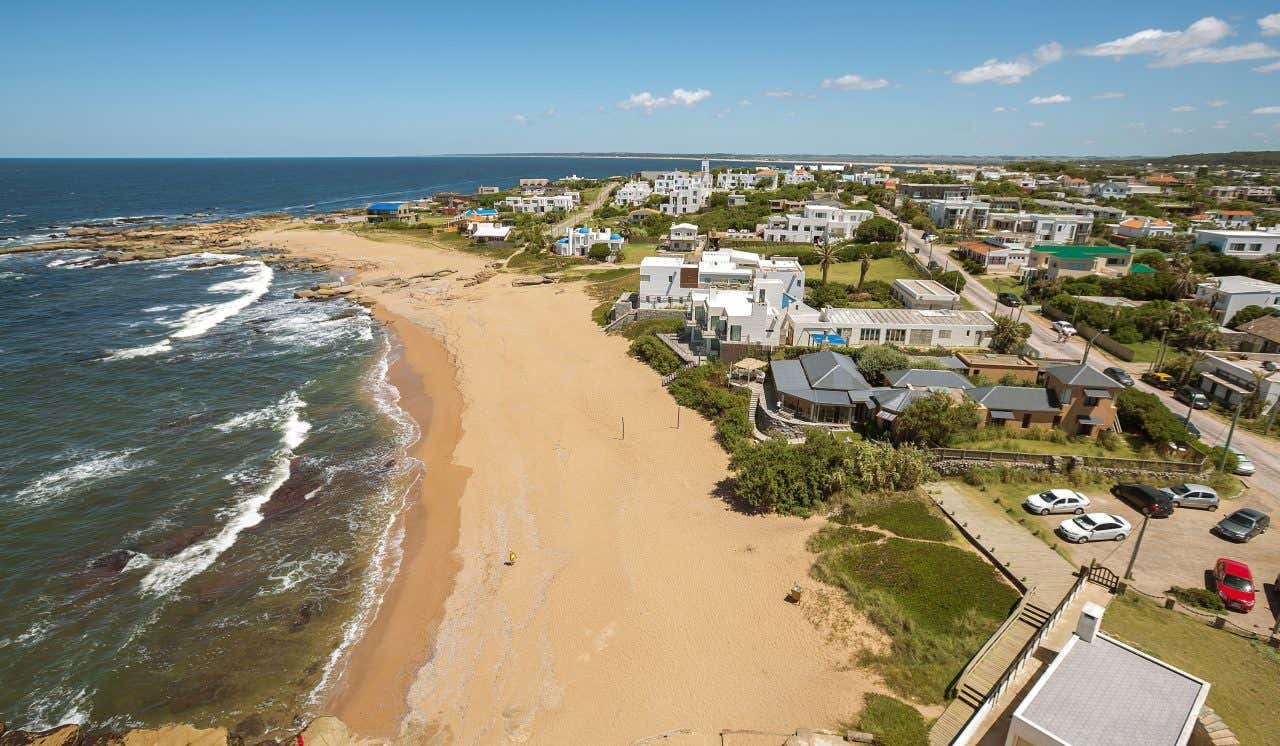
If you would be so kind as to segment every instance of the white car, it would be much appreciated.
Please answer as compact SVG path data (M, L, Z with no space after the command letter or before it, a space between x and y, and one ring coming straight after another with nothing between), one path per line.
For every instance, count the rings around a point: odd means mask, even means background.
M1122 541L1131 533L1132 528L1128 521L1115 515L1103 513L1092 513L1065 520L1060 524L1059 531L1066 540L1076 543L1111 540Z
M1078 515L1083 514L1090 505L1089 498L1078 492L1067 489L1051 489L1040 493L1029 495L1024 501L1023 505L1029 511L1043 516L1052 513L1074 513Z
M1236 456L1237 464L1234 474L1244 476L1251 476L1255 474L1255 466L1249 457L1234 446L1229 446L1228 450Z
M1073 336L1077 334L1077 331L1071 323L1060 319L1052 324L1052 328L1059 333L1069 336Z

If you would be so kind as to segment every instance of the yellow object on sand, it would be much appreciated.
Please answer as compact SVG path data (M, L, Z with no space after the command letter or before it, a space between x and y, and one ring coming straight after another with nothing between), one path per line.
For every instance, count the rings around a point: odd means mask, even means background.
M507 565L514 565L516 561L516 555L514 551L509 551L508 560Z

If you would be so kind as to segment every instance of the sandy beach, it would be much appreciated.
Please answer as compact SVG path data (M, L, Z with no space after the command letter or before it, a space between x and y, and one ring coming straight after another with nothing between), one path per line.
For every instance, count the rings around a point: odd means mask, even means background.
M427 468L405 522L402 569L325 707L363 737L412 743L507 744L626 743L671 730L688 729L678 743L718 743L722 728L789 733L804 727L835 727L858 713L864 691L884 689L878 679L851 663L858 647L883 641L827 592L811 592L799 608L782 599L797 579L812 588L805 541L821 520L742 515L716 495L727 474L727 456L714 441L711 425L690 411L680 413L652 370L626 355L626 339L604 336L588 317L592 302L578 283L513 288L509 274L464 288L486 260L458 252L368 240L344 231L278 230L254 238L358 272L359 283L454 268L458 274L394 289L372 286L364 291L397 334L401 352L392 374L406 408L424 428L414 452ZM503 564L510 550L518 554L514 566Z

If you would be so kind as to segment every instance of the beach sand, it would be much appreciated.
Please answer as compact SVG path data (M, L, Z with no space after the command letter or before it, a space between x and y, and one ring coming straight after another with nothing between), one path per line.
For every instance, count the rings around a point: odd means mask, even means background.
M327 706L361 736L412 743L623 744L674 729L690 729L680 743L718 743L722 728L790 733L804 727L834 727L856 715L866 690L884 691L878 678L853 664L860 646L882 647L884 639L829 592L809 592L800 608L783 601L793 582L816 586L807 576L812 557L803 546L822 520L736 513L717 493L729 471L709 423L686 409L677 424L676 405L652 370L626 355L627 340L605 335L589 319L593 302L578 284L513 287L506 273L467 289L464 279L483 268L486 260L461 253L365 239L344 231L286 230L256 235L256 239L358 271L362 283L450 268L458 275L396 289L369 287L366 293L397 334L403 353L392 374L405 406L425 430L414 452L427 466L415 504L405 517L405 559L374 623L357 647ZM503 564L510 550L518 554L514 566Z

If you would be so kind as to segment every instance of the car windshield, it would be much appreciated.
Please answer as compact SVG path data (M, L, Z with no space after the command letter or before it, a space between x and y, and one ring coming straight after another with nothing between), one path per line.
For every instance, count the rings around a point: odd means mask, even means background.
M1253 592L1253 587L1250 580L1229 574L1223 576L1222 585L1232 589L1244 592Z
M1089 516L1081 516L1073 520L1074 522L1083 528L1088 529L1093 529L1097 524Z
M1255 519L1247 515L1238 513L1231 516L1226 520L1229 522L1238 524L1246 528L1252 528L1255 523Z
M1178 485L1171 488L1173 492L1179 495L1184 495L1190 491L1190 488L1186 485Z
M1051 491L1046 491L1039 494L1038 497L1044 501L1051 502L1056 499L1055 494Z

